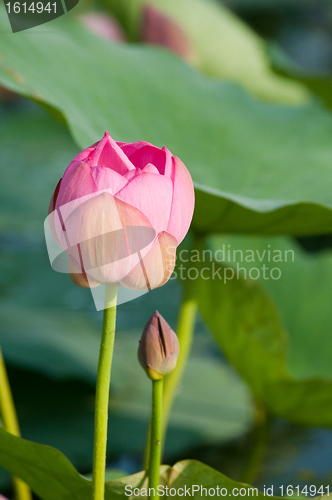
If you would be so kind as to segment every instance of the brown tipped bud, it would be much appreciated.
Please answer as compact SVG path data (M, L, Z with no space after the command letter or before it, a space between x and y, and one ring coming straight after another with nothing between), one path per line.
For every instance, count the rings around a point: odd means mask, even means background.
M141 365L145 370L150 379L157 380L162 378L170 373L175 368L179 354L179 344L178 339L175 333L158 311L155 311L146 325L139 344L138 354L138 358Z

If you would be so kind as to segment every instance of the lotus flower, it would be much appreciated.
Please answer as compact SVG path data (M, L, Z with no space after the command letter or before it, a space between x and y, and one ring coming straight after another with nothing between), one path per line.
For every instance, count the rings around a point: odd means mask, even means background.
M191 177L185 165L165 147L161 149L146 142L126 143L114 141L107 132L101 140L77 155L68 167L53 194L49 208L51 229L58 243L69 254L68 265L71 278L78 286L93 287L103 283L111 283L136 290L151 289L164 285L171 275L175 264L176 248L184 238L190 226L194 208L194 191Z

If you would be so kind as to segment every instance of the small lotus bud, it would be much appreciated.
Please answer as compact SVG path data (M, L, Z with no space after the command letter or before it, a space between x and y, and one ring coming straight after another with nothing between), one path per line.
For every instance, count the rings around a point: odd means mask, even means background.
M159 312L155 311L146 325L139 344L138 354L138 358L141 365L145 370L150 379L157 380L162 378L172 372L176 365L179 354L179 344L177 336Z
M162 46L177 54L183 59L191 63L195 62L194 50L190 39L188 35L181 25L172 17L166 14L154 5L148 3L143 5L142 10L142 17L141 38L144 43Z

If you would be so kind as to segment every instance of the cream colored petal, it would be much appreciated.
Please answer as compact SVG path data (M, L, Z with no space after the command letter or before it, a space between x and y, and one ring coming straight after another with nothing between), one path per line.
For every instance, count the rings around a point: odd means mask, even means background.
M136 290L150 290L161 286L167 282L173 272L175 264L177 241L170 233L162 232L158 236L148 254L141 258L140 262L121 280L121 284L128 288Z
M72 249L79 244L81 254L80 259L86 272L97 282L118 282L134 268L139 261L137 251L145 247L153 241L155 233L146 217L138 210L129 204L117 199L109 193L105 192L84 202L69 216L66 222L66 233ZM75 258L76 263L80 261Z

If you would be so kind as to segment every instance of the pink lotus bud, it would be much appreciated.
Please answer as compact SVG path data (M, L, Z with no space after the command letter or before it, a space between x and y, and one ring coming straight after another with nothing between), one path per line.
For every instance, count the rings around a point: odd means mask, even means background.
M92 288L102 283L111 283L137 290L148 290L164 285L172 274L175 264L176 248L189 230L194 208L194 191L191 177L185 165L165 148L160 149L146 142L128 143L115 142L107 132L101 140L78 154L70 164L58 184L51 199L49 210L49 224L56 241L69 256L68 265L70 275L75 285Z
M0 500L9 500L7 498L0 494Z
M126 39L125 35L121 27L115 18L106 13L100 12L89 12L79 16L80 21L92 32L98 35L103 38L111 40L120 41L124 42Z
M172 18L153 5L148 3L142 6L142 14L141 37L143 42L150 44L159 45L164 47L177 54L186 61L193 62L195 58L194 55L194 50L189 37L182 27Z
M159 312L155 311L146 325L139 344L138 354L138 358L141 365L145 370L148 376L153 380L157 380L173 371L176 365L179 354L179 342L177 336Z

